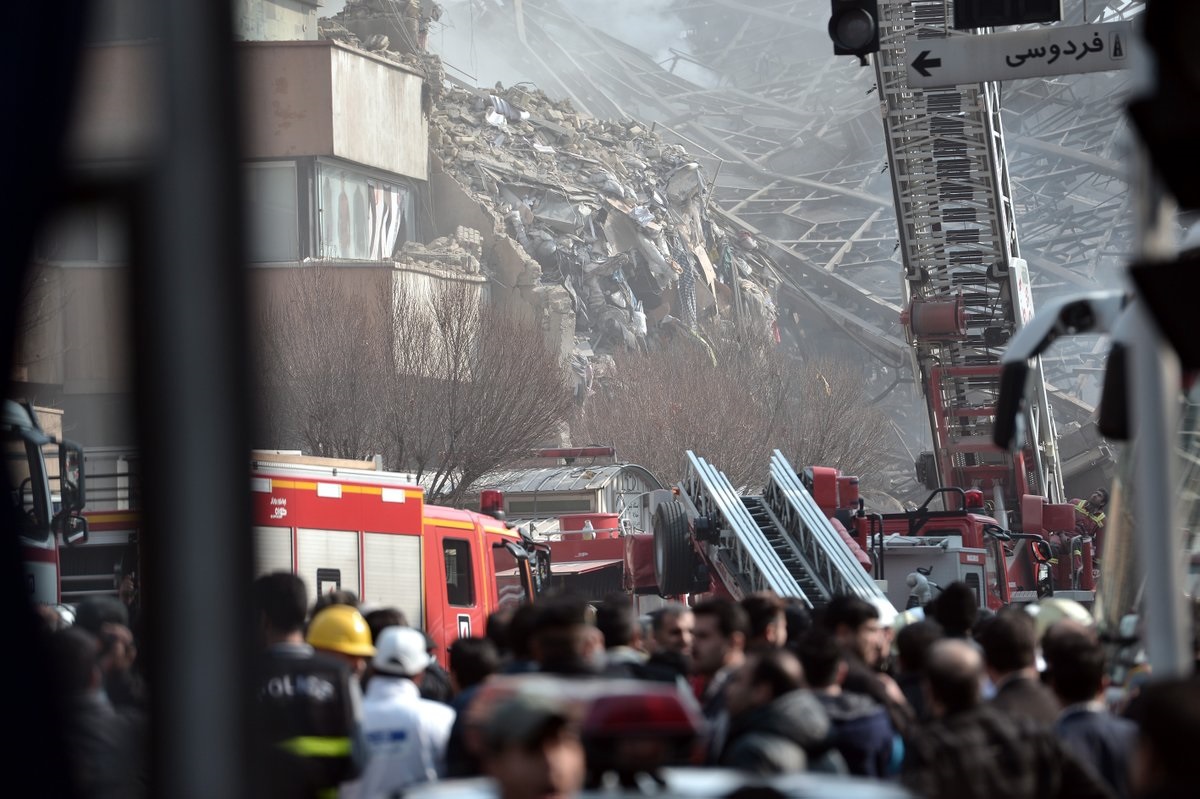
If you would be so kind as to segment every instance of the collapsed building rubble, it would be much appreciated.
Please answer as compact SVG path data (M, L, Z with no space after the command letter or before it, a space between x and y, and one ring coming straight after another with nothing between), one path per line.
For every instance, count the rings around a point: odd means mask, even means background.
M708 207L709 188L705 172L681 145L664 143L654 132L635 123L604 122L576 112L568 101L553 101L537 90L499 86L487 92L451 85L444 88L431 120L431 149L435 169L449 173L504 224L504 229L537 264L540 283L560 285L569 296L575 317L577 362L622 348L637 350L655 346L656 338L677 333L704 338L714 327L735 326L762 337L776 336L775 267L749 234L712 219Z
M711 330L736 326L760 337L778 337L775 297L779 270L746 229L738 229L710 214L710 177L682 145L665 142L654 130L633 122L604 122L576 110L569 101L553 101L539 90L519 85L482 91L447 80L438 59L407 45L419 4L413 0L359 0L320 22L321 36L344 41L424 69L430 94L430 145L433 171L449 174L485 208L505 235L517 241L533 263L523 279L564 289L574 315L575 345L571 360L578 365L619 349L639 350L654 346L660 336L686 335L704 340ZM590 366L576 370L594 376L597 370ZM436 4L429 4L429 16L439 13Z
M321 33L421 69L426 75L433 181L450 178L470 201L473 219L440 207L437 228L477 225L484 235L477 261L499 291L512 290L533 306L555 311L571 329L562 352L574 375L578 400L584 401L613 368L617 350L651 350L667 338L688 337L711 353L711 340L735 330L779 342L782 323L794 329L794 310L778 307L780 284L792 280L774 259L780 252L756 231L721 212L712 195L717 173L676 138L636 120L604 121L578 109L572 101L553 99L529 83L478 89L446 76L436 55L393 49L394 14L374 12L372 3L352 3L335 17L321 20ZM887 488L907 493L912 465L900 463L885 469ZM408 244L400 257L408 259L424 255L422 248ZM497 256L501 246L518 250L517 259ZM429 247L431 259L448 250L445 246Z

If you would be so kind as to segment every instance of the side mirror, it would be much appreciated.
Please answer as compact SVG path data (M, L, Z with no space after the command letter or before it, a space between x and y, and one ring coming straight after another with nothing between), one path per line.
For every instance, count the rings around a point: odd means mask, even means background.
M84 453L80 444L64 440L59 443L59 469L61 504L61 510L64 515L70 515L83 509L86 503L86 478L84 466Z
M88 522L84 517L65 512L58 515L55 520L55 531L65 545L70 546L86 543L88 539Z

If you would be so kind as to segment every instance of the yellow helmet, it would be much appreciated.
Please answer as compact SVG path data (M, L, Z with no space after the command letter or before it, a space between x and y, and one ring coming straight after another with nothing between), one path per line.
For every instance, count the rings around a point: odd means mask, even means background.
M315 648L360 657L372 657L375 653L370 629L365 619L357 609L348 605L336 604L328 606L317 613L309 623L305 641Z

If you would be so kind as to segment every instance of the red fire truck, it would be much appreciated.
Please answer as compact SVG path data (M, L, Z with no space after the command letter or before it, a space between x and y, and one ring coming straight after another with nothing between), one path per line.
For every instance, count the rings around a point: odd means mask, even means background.
M408 475L374 469L373 463L255 452L251 465L256 566L259 573L287 568L303 578L312 596L341 588L357 592L364 607L395 606L403 611L411 624L425 630L435 641L438 656L444 664L446 648L459 637L483 635L488 614L506 605L534 599L549 568L548 550L525 539L493 516L425 503L423 489Z

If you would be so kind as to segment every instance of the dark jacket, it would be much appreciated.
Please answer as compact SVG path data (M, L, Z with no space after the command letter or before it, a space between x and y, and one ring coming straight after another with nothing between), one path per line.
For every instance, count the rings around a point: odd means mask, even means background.
M72 775L81 795L93 799L122 799L147 796L147 764L144 758L144 749L147 743L145 717L138 713L116 709L102 691L89 694L70 697L65 700L67 715L64 732Z
M1113 799L1114 794L1091 774L1057 739L1051 730L1030 720L1011 717L986 704L930 722L916 735L907 740L902 782L911 790L927 799L1080 799Z
M842 687L844 692L867 695L886 709L892 728L905 739L916 726L916 716L912 707L906 702L899 702L889 693L884 683L884 677L851 653L846 653L847 675Z
M1102 707L1090 705L1077 705L1065 709L1054 726L1055 731L1066 747L1107 784L1122 799L1130 796L1129 773L1131 756L1136 744L1138 729L1134 722L1112 714Z
M790 773L805 770L808 760L807 751L821 749L830 732L830 722L821 704L812 693L806 690L798 690L781 695L767 705L749 711L731 719L727 738L718 764L763 775Z
M897 683L913 711L914 721L919 723L930 720L931 714L927 704L924 689L924 674L919 672L902 672L894 677Z
M1058 717L1060 706L1055 694L1038 679L1022 675L1015 675L1001 681L990 703L993 707L1011 716L1029 719L1048 726L1053 725Z
M452 699L451 706L457 713L446 746L446 777L457 778L481 776L484 772L482 764L476 754L470 750L466 743L466 730L469 707L471 703L478 694L482 683L467 687Z
M326 796L340 784L358 777L365 762L365 745L362 739L361 718L361 694L357 678L341 660L317 652L304 644L281 644L267 650L259 659L254 714L257 725L255 754L256 780L255 789L262 795L291 799L307 799Z
M817 698L825 709L831 724L829 743L841 754L850 773L855 775L882 778L890 775L895 741L895 734L885 709L871 698L859 694L842 693L838 695L816 694Z

